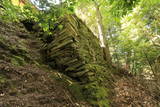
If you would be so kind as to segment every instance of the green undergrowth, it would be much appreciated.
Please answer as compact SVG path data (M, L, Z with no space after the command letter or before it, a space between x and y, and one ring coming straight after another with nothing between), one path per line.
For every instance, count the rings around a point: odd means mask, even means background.
M88 71L87 76L87 77L83 79L88 81L86 83L82 83L69 80L65 79L67 80L62 79L65 81L72 81L68 83L68 88L72 94L76 99L77 100L82 101L86 101L88 102L95 107L109 107L109 104L110 102L108 98L109 94L109 88L108 90L107 86L110 83L105 80L110 78L109 75L110 74L109 71L105 70L108 69L104 67L96 64L87 64L86 67ZM89 79L86 79L87 78Z
M107 99L108 95L108 89L105 87L101 86L96 82L93 82L85 84L82 85L78 83L74 83L68 86L69 89L72 94L77 100L82 101L86 101L90 103L92 105L96 107L98 106L99 107L109 107L109 100Z
M109 107L109 101L107 97L108 97L109 93L109 88L108 90L107 85L109 85L108 81L105 80L109 79L109 77L110 71L105 67L95 64L90 64L86 65L88 67L86 67L89 72L88 73L89 82L87 82L84 86L82 90L83 94L84 95L86 100L95 106L104 107Z
M83 95L84 95L86 100L95 106L104 107L109 107L109 100L107 99L108 95L108 89L102 86L100 86L97 82L93 82L91 83L85 84L83 90Z

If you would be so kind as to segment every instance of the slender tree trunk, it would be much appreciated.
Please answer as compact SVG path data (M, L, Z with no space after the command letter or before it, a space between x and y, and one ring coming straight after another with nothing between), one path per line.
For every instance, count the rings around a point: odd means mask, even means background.
M151 69L151 70L155 76L155 72L153 67L145 51L143 49L143 52L149 65Z
M128 52L126 56L125 67L126 69L130 71L131 67L130 65L132 64L130 62L131 52Z
M135 60L132 60L132 65L131 72L134 73L135 67ZM133 52L133 56L135 59L135 52Z
M98 37L100 41L100 44L102 48L104 56L103 54L104 59L108 62L107 63L111 64L112 63L111 58L111 57L108 44L109 43L105 42L104 35L105 37L104 31L103 22L102 21L102 17L98 3L95 1L94 0L95 9L96 7L97 21L98 31L99 33Z
M59 3L62 4L62 0L59 0Z

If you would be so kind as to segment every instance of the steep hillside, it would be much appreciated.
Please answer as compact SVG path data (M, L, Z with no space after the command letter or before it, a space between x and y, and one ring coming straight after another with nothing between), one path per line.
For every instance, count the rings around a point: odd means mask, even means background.
M84 102L80 102L75 99L68 88L69 84L71 84L72 80L58 73L57 71L50 68L46 65L42 64L42 59L40 52L41 46L42 48L42 43L38 38L36 34L27 31L23 24L19 23L9 23L1 21L0 22L0 107L18 107L16 106L25 107L76 107L80 106L89 107L89 105Z
M142 107L140 106L149 107L158 107L159 101L159 96L154 93L149 92L147 88L141 83L143 82L139 77L135 77L131 74L127 73L124 69L117 68L116 66L109 65L103 60L102 51L99 45L99 41L80 19L79 19L74 15L69 15L59 21L51 31L54 35L46 35L46 33L42 32L41 28L37 27L37 24L31 21L21 21L21 23L5 22L0 19L0 107L92 107L131 107Z

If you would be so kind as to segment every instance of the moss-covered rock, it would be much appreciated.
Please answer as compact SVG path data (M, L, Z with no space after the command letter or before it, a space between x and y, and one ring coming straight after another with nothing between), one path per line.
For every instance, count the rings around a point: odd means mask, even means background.
M47 43L46 48L45 46L46 56L47 62L51 67L59 69L60 71L77 80L81 83L80 84L72 83L69 87L69 88L76 99L81 100L86 100L95 106L102 107L107 107L109 106L108 93L109 95L109 90L106 86L110 83L106 80L110 78L111 70L107 65L103 57L102 49L99 44L99 40L97 38L89 29L77 16L73 15L66 15L65 18L62 18L52 32L53 32L53 35L49 38L52 38L52 41Z
M77 78L78 78L85 75L89 70L88 69L86 66L88 64L94 64L103 63L105 62L103 58L102 50L99 44L99 41L90 30L79 18L74 15L66 15L65 18L64 18L59 21L59 25L63 26L61 27L54 27L56 28L52 31L53 33L53 37L52 35L53 41L49 42L45 49L46 49L47 54L46 52L47 61L52 67L61 69L62 71L72 77Z

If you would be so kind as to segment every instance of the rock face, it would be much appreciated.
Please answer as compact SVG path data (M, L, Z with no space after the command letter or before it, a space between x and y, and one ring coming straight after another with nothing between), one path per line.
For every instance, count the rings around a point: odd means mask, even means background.
M27 31L23 24L21 23L5 22L2 20L0 20L0 107L27 107L31 106L38 107L75 107L79 105L86 107L90 107L90 105L85 102L80 102L76 100L67 88L69 83L68 84L67 80L70 79L63 75L52 71L57 71L52 69L51 69L46 65L41 64L41 56L39 52L39 50L42 44L39 38L37 38L37 31L35 34L32 32Z
M59 68L59 69L63 70L64 73L68 74L73 77L79 77L87 75L89 70L87 69L87 65L90 64L94 64L103 63L104 61L102 53L102 50L99 44L99 41L89 29L77 16L73 15L69 15L64 18L66 19L62 19L59 24L53 31L53 41L47 45L46 49L47 51L47 62L53 67Z
M99 43L100 43L96 36L92 33L89 29L77 16L73 15L67 15L58 22L60 23L55 24L55 28L53 30L53 34L51 37L51 42L48 43L45 48L47 63L52 67L57 69L65 74L81 83L82 84L77 86L73 85L72 88L74 88L72 92L80 93L81 92L86 102L87 101L95 106L100 107L107 107L109 106L108 93L109 92L107 88L103 85L102 80L104 82L106 86L110 83L106 79L109 78L110 73L105 71L112 71L106 67L105 67L101 65L106 64L104 59L103 58L103 51ZM80 96L79 96L75 98L80 98Z

